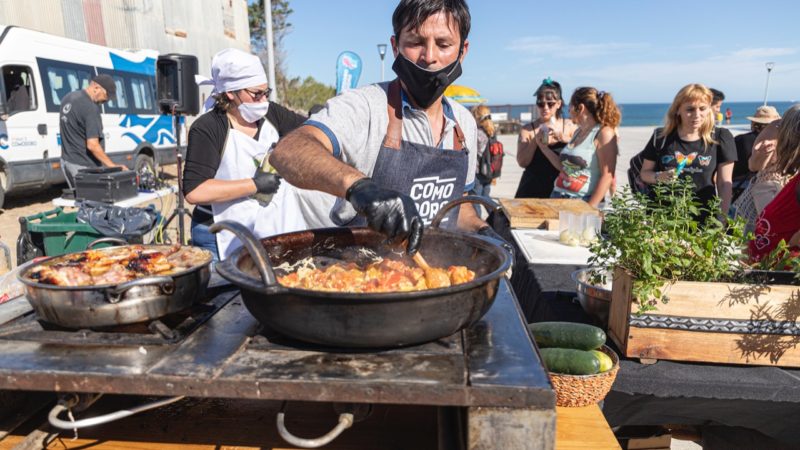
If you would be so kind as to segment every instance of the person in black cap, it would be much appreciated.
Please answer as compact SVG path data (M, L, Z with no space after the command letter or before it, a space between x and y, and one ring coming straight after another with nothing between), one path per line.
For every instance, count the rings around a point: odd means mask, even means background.
M112 76L105 74L100 74L93 78L87 87L67 94L61 101L61 109L59 115L59 121L61 140L61 167L70 188L75 188L74 177L80 169L95 167L120 167L127 169L124 165L114 163L105 152L105 145L100 105L115 97L116 93L116 86Z

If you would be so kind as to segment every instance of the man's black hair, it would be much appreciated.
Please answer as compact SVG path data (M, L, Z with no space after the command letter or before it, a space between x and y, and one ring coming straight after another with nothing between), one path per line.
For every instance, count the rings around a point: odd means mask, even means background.
M723 92L713 88L708 88L711 92L713 97L712 100L712 104L723 101L725 100L725 96Z
M461 44L467 39L470 29L471 18L468 6L464 0L401 0L394 12L392 18L392 22L395 39L399 39L400 32L404 29L409 29L416 30L431 16L441 11L447 13L458 26L460 34Z

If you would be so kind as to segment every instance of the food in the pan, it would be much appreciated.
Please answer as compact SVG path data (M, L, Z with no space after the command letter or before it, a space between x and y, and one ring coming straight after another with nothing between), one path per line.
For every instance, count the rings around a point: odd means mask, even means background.
M60 286L88 286L118 284L149 276L170 275L207 262L210 258L209 252L196 247L176 245L170 246L152 246L132 245L107 249L90 250L59 257L35 267L25 276L29 279L40 283Z
M373 263L363 268L354 263L341 262L335 263L324 268L316 268L308 266L302 266L295 271L286 275L278 277L278 282L283 286L310 290L361 293L396 292L421 290L437 288L469 282L475 278L475 273L464 266L451 266L446 269L440 268L431 268L442 275L435 277L437 285L430 285L426 280L425 271L418 267L412 267L399 260L383 259L382 261Z

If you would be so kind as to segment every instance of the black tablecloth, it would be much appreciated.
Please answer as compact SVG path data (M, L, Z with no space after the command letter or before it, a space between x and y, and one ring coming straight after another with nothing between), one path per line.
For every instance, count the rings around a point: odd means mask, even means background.
M620 369L611 392L605 399L603 411L611 427L627 425L700 424L718 424L754 429L782 441L800 444L800 370L789 370L772 367L738 366L660 361L651 365L644 365L635 360L621 358ZM593 319L585 313L575 299L576 286L569 275L581 266L528 264L521 252L517 251L517 259L511 282L528 321L566 321L592 323ZM513 243L507 219L502 214L490 218L495 230Z

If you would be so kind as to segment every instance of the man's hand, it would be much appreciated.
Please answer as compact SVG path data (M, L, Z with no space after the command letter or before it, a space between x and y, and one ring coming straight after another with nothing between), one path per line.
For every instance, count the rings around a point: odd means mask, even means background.
M382 188L369 178L362 178L351 185L347 191L346 198L353 206L358 213L366 217L369 227L387 236L391 242L398 243L408 239L407 250L408 254L413 255L418 249L423 233L423 222L412 199L408 196L392 190Z
M280 185L281 176L274 174L258 170L253 178L254 183L256 187L257 193L266 194L272 194L276 193Z

